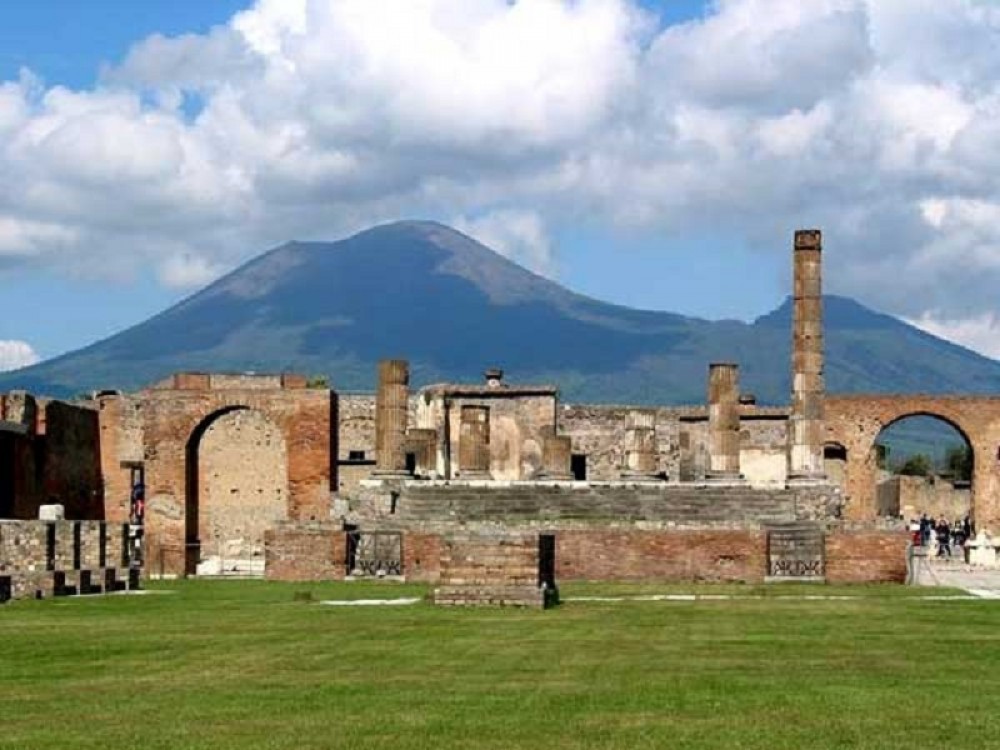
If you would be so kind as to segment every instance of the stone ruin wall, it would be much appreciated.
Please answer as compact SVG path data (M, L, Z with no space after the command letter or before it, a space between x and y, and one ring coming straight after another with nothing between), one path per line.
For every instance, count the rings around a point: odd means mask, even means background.
M284 439L279 428L261 413L248 410L240 410L223 415L212 422L203 435L199 448L199 532L203 557L219 557L223 559L264 558L264 530L288 518L288 458Z
M131 472L128 466L141 464L144 460L142 402L139 395L111 393L100 395L95 399L99 417L101 448L101 466L104 489L105 519L122 523L129 522L131 489Z
M137 585L137 579L132 571L128 533L125 525L98 521L25 521L0 521L0 590L12 598L37 598L70 594L109 592Z
M35 398L23 392L4 394L0 406L0 420L15 424L15 430L4 430L0 438L0 470L13 473L6 480L13 488L14 502L5 501L4 513L18 519L36 519L40 506L49 503L64 504L67 519L100 519L104 518L100 431L97 411L90 405Z
M551 423L545 398L475 400L455 398L452 407L452 461L457 461L460 406L465 403L488 405L497 409L498 420L491 419L491 450L496 479L513 479L517 468L523 476L531 476L540 460L542 429ZM645 407L563 404L555 408L560 434L570 436L573 453L586 455L588 481L613 481L619 479L625 458L627 416L632 410ZM649 407L655 414L658 472L665 472L671 481L696 481L704 478L709 466L707 410L695 407ZM787 467L787 410L742 406L740 433L740 457L742 470L752 487L771 488L784 485ZM375 394L350 394L340 396L340 493L349 497L356 493L361 481L369 476L374 466L347 461L351 451L363 451L370 462L375 458ZM410 397L409 427L442 427L441 408L424 403L420 393ZM514 449L524 430L528 448ZM439 473L443 473L443 459L439 458Z

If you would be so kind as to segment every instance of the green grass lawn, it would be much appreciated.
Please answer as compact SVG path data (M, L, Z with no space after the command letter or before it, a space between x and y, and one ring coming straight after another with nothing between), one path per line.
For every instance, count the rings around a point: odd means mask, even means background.
M570 602L548 611L438 609L426 603L396 608L329 607L297 600L294 593L310 591L314 599L415 596L427 590L413 585L177 581L155 586L174 593L16 603L0 607L0 748L434 748L883 748L1000 746L1000 601L928 602L914 597L933 592L895 587L768 587L763 600L676 602ZM758 587L563 586L564 596L680 592L758 594ZM808 601L794 598L801 593L858 594L856 601Z

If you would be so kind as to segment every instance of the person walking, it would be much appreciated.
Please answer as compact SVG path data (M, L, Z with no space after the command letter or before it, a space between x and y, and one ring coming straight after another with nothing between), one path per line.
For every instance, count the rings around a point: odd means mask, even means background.
M946 519L943 516L939 521L936 530L938 545L938 557L942 557L946 553L949 558L953 555L951 554L950 535L950 528Z

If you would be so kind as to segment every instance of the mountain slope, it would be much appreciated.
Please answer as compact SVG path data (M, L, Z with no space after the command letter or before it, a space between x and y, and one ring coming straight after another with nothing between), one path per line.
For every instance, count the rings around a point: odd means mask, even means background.
M94 345L16 372L0 375L0 391L18 387L61 396L94 388L136 389L176 370L294 371L327 375L340 390L372 389L376 360L391 355L410 359L416 385L439 380L477 381L484 367L499 363L515 381L554 381L568 400L662 403L689 403L704 400L707 363L714 360L735 360L741 363L743 389L772 404L787 400L791 302L750 324L734 321L708 321L662 312L640 311L583 297L529 272L453 229L431 222L400 222L379 226L337 243L290 243L266 253L165 312ZM832 391L1000 392L1000 364L843 298L829 297L826 303L828 388Z

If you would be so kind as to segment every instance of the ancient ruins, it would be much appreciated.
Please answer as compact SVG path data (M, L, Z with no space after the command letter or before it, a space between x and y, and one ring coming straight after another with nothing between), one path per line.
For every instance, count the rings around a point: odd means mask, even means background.
M739 363L709 363L705 405L680 408L562 404L557 386L508 383L501 369L489 369L480 384L435 384L411 392L408 362L389 358L379 365L377 394L341 394L296 375L179 373L138 393L100 392L85 402L68 404L14 391L0 398L0 520L0 563L0 598L122 587L141 568L146 576L237 575L294 581L388 576L435 583L439 603L545 604L559 580L903 581L908 532L877 500L875 442L882 429L910 415L933 415L958 428L975 452L970 504L979 529L1000 529L1000 398L907 395L827 396L823 380L822 245L819 230L795 232L792 385L789 408L761 407L739 388ZM61 506L66 520L37 520L42 506Z

